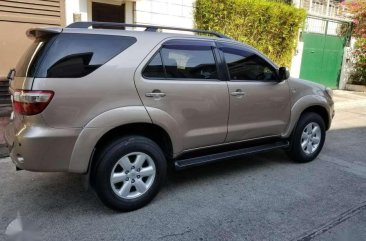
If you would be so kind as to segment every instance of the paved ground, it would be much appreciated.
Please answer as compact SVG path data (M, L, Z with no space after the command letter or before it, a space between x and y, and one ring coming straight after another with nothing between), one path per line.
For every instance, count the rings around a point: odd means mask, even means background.
M117 213L105 208L91 192L83 190L80 176L68 174L51 174L33 173L22 171L18 173L8 159L0 159L0 240L6 240L4 233L7 226L19 213L27 228L30 224L42 240L207 240L340 240L366 240L366 95L336 92L336 115L332 129L329 131L323 152L316 161L306 164L294 164L280 151L265 154L250 158L240 159L176 173L170 175L167 185L152 203L143 209L129 213Z
M5 146L4 134L4 130L7 125L9 121L9 117L4 117L4 115L2 115L3 110L1 109L5 108L0 106L0 158L5 157L7 157L9 155L8 150Z

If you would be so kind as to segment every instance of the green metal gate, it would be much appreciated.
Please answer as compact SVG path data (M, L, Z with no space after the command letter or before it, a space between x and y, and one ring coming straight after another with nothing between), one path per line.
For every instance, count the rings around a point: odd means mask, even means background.
M308 16L307 18L305 30L302 34L302 38L304 45L300 73L300 78L309 80L329 86L327 87L337 88L341 71L344 48L346 41L346 37L338 35L343 22L334 20L324 19L321 18Z

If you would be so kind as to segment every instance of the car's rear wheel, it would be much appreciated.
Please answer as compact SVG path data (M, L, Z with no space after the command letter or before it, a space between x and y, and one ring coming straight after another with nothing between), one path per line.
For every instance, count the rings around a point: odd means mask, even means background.
M309 162L313 160L317 157L321 150L324 144L326 134L325 129L325 125L324 121L321 116L313 112L309 112L302 115L295 128L291 140L291 146L288 152L289 155L294 161L302 163Z
M94 172L94 185L97 193L102 202L113 209L123 211L131 211L142 207L149 203L154 198L158 192L165 179L166 173L166 160L164 155L160 148L156 143L149 139L141 136L129 136L118 139L103 148L98 156L96 168Z

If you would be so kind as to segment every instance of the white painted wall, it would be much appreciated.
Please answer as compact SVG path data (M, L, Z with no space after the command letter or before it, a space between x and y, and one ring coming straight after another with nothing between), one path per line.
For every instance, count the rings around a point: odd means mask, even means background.
M81 14L81 20L84 21L88 21L88 0L65 0L65 9L66 21L66 25L67 25L73 22L74 17L72 16L75 14Z
M193 15L194 4L195 0L138 0L134 2L133 1L111 0L65 0L66 20L67 25L74 21L74 14L81 14L81 21L89 21L92 19L91 14L92 13L91 9L92 1L113 4L120 4L124 1L126 8L126 23L147 24L169 26L189 28L193 28L194 24Z
M301 64L303 51L304 43L299 41L296 49L295 54L292 59L292 61L290 69L290 74L292 77L299 78L300 76Z
M354 61L353 63L352 53L354 49L354 45L356 41L356 40L353 36L351 39L350 46L344 48L344 52L342 65L340 79L339 85L339 89L346 89L346 85L348 81L349 77L353 67Z
M179 27L188 28L193 28L194 24L193 13L194 4L195 0L137 0L135 4L134 17L135 15L135 23L140 24L149 24L158 25Z

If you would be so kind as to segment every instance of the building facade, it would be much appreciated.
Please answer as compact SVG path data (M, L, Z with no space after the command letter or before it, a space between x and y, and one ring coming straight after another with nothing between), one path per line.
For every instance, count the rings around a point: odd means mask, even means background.
M109 21L130 23L143 24L149 24L193 28L193 10L194 0L139 0L135 1L125 0L65 0L66 10L66 24L69 24L75 21Z
M6 76L10 68L13 68L31 41L25 35L26 30L32 27L55 26L65 26L76 21L104 21L143 24L148 24L170 26L188 28L193 28L194 24L193 16L194 0L137 0L135 1L127 0L25 0L0 0L0 76Z
M31 42L25 35L26 30L32 27L43 26L63 26L65 22L65 6L63 0L44 1L38 0L14 0L10 1L0 0L0 77L6 75L10 68L14 67L20 57L27 47Z
M0 76L5 76L10 68L14 67L16 63L31 41L24 36L27 28L40 26L64 26L77 21L100 21L158 25L190 28L194 28L194 19L193 15L195 0L30 0L0 0ZM291 75L321 83L335 88L339 86L342 81L340 76L347 76L341 73L346 39L339 35L338 30L343 23L342 16L343 9L338 0L292 0L295 6L307 9L308 15L304 29L299 34L299 42L293 58L291 69Z

